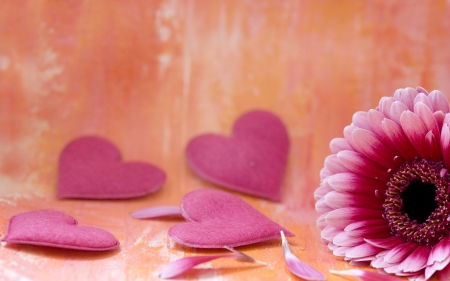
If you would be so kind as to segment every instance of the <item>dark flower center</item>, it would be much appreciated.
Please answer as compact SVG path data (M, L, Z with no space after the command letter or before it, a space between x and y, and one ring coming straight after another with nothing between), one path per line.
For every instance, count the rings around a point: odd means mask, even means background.
M435 200L436 194L436 188L434 184L426 182L418 181L413 181L408 185L406 189L401 196L400 196L403 202L403 207L402 211L406 213L411 220L416 220L419 224L424 223L431 214L438 206Z
M404 164L400 168L391 178L387 184L387 189L385 193L385 201L383 205L385 210L384 217L388 221L392 234L423 245L433 246L439 242L443 237L449 236L450 232L450 177L442 163L425 160L416 160L412 162Z

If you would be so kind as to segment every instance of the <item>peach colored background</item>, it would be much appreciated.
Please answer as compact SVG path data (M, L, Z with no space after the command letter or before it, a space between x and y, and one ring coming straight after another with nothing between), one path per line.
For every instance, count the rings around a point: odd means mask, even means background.
M348 264L337 258L320 242L312 193L319 184L319 172L329 151L328 144L332 138L342 136L342 128L350 123L353 112L375 107L380 97L393 94L396 88L420 85L430 90L439 89L448 96L450 92L450 5L448 1L333 1L261 0L205 1L143 0L85 1L3 0L0 4L0 235L5 234L8 217L20 212L37 209L54 208L74 216L80 224L101 227L113 233L122 242L119 250L106 253L87 253L37 247L1 245L0 250L0 280L153 280L164 264L183 256L214 253L218 251L195 250L176 245L167 235L167 229L180 220L134 220L128 214L133 210L163 204L178 205L185 192L202 187L215 187L198 178L186 165L184 149L190 138L206 132L229 134L234 120L242 113L255 108L267 109L279 115L288 127L292 146L283 188L283 202L278 204L246 196L242 198L296 234L290 241L294 252L302 259L326 274L329 280L345 280L328 273L329 269L352 268ZM120 201L59 200L55 199L58 155L62 148L73 138L92 134L106 137L119 146L125 160L142 160L158 165L167 172L168 180L159 192L139 199ZM229 260L217 260L180 277L192 280L207 278L211 280L296 280L284 266L279 239L240 249L270 264L266 268Z

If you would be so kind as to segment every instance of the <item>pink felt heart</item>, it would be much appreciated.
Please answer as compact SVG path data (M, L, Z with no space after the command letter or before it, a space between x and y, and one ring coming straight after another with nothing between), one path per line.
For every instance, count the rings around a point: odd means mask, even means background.
M121 162L121 156L119 150L111 143L103 138L95 137L83 137L73 141L66 146L60 155L59 167L58 198L108 199L122 199L138 197L154 192L160 188L165 181L166 177L165 173L157 167L147 163L139 162Z
M27 212L16 215L10 218L7 229L7 233L2 239L2 241L13 243L28 244L64 248L82 250L99 251L110 250L119 247L119 241L110 233L102 229L84 226L77 226L77 222L73 217L57 211L45 210Z
M212 189L199 189L191 192L185 195L181 203L181 208L182 214L188 222L177 225L169 229L169 233L170 237L179 243L192 247L201 248L223 248L224 246L233 247L241 246L260 242L274 238L280 237L280 231L284 231L287 236L294 236L291 232L272 221L257 210L235 195L223 191Z
M192 170L201 177L211 182L224 187L244 193L276 201L281 200L281 185L285 170L289 148L289 141L286 129L280 119L271 113L264 111L252 111L240 117L234 124L232 137L227 137L214 134L201 135L191 140L186 148L187 161Z

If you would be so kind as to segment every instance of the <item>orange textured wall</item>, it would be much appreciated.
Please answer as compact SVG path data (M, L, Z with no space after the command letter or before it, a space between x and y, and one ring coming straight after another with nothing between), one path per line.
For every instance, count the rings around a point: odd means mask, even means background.
M283 188L283 202L278 204L246 196L242 198L298 235L290 240L297 255L326 274L329 270L349 267L320 243L315 223L313 191L319 184L319 172L329 151L328 144L332 138L342 136L342 128L350 123L353 112L374 108L381 96L392 95L397 88L420 85L430 90L438 89L450 96L450 35L450 5L448 1L302 1L292 0L274 1L249 0L217 1L129 0L101 1L3 0L0 4L0 234L5 234L8 217L22 211L52 207L75 216L81 224L103 227L117 236L121 242L121 249L112 253L88 254L26 246L0 247L0 275L14 281L24 277L36 280L58 280L63 276L77 280L97 279L108 280L152 280L165 263L180 256L210 252L192 250L174 244L167 235L167 230L176 220L136 221L127 216L130 211L154 205L178 204L185 192L201 187L213 187L189 171L184 156L185 146L192 137L207 132L229 134L234 120L242 113L255 108L267 109L279 115L288 128L292 146ZM72 139L86 134L95 134L108 138L118 146L126 160L140 160L154 163L166 171L169 179L160 191L144 198L125 201L105 201L56 200L57 158L62 148ZM225 260L211 263L211 267L194 270L183 278L217 277L222 280L295 280L284 267L279 240L243 248L245 252L272 263L268 268L257 268ZM328 280L344 280L330 274Z

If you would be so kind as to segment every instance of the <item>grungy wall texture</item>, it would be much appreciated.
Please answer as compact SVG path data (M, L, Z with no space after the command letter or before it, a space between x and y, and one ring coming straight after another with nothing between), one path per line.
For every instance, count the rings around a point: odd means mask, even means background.
M333 137L341 137L343 128L350 123L354 112L377 107L379 97L392 95L397 88L422 86L428 90L439 89L449 97L450 93L450 5L448 1L300 1L294 0L272 1L193 1L160 0L156 1L82 1L25 1L3 0L0 6L0 234L4 235L8 218L21 211L54 208L75 216L81 224L105 228L117 236L123 245L118 252L90 254L26 246L0 247L0 275L10 280L58 280L63 276L77 280L152 280L164 264L181 256L209 252L190 249L174 244L167 235L167 230L176 220L139 221L129 218L129 211L156 205L177 205L185 193L197 188L215 186L200 179L187 166L184 153L187 142L193 137L206 132L230 134L233 122L241 114L252 109L267 109L278 115L287 127L291 142L291 150L283 187L282 203L278 204L247 196L241 196L262 212L297 234L291 241L298 256L327 274L329 269L348 268L348 264L337 258L321 243L315 221L318 216L314 210L313 192L319 184L319 172L329 151L328 144ZM149 161L166 171L169 179L160 191L144 198L126 201L106 201L57 200L55 196L59 152L71 139L92 134L107 138L119 147L125 160ZM206 277L219 280L294 280L284 265L279 240L243 249L257 258L271 262L267 268L255 268L227 260L212 262L209 267L193 271L183 277L190 279ZM330 274L328 280L343 280Z

